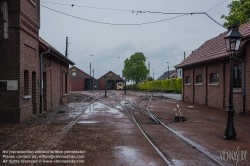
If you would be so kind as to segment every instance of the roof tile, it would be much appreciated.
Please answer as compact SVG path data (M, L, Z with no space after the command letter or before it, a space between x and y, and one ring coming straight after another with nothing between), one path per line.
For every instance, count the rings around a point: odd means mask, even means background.
M178 68L184 67L187 66L192 65L206 61L208 61L221 58L228 56L228 53L226 52L224 36L225 37L227 33L226 31L218 36L208 40L196 50L191 53L186 59L176 66ZM243 24L239 27L239 30L243 37L249 36L250 34L250 22ZM246 42L242 42L242 46L244 43Z

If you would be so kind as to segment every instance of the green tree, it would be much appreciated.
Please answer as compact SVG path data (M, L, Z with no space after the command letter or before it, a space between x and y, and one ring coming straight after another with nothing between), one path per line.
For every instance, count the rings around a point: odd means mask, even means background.
M124 69L122 71L122 75L127 81L131 81L135 82L136 86L141 80L144 80L147 76L149 72L145 64L146 60L146 58L143 53L139 52L135 53L136 54L131 55L129 59L127 58L124 62Z
M227 21L223 24L225 27L229 27L235 25L240 25L245 23L249 21L250 19L250 0L234 0L227 6L230 10L228 16L222 15L221 18L223 18Z

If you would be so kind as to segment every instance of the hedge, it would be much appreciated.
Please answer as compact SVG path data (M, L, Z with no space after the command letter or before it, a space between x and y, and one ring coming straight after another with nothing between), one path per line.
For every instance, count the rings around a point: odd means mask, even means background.
M145 81L141 83L139 83L136 87L136 89L141 90L150 90L154 89L161 90L167 90L174 91L179 93L182 92L182 79L180 78L177 78L173 79L160 80L150 81ZM127 85L127 89L133 89L133 85Z

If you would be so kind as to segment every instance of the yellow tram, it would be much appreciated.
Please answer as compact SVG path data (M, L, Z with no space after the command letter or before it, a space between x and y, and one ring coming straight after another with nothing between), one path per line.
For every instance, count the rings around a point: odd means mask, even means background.
M117 82L117 90L125 88L124 87L124 86L123 82Z

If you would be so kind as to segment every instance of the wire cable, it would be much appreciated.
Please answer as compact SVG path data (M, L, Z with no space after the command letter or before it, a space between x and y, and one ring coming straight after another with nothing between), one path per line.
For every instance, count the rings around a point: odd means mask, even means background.
M92 7L86 6L82 6L71 4L73 5L57 3L49 2L42 1L42 2L47 3L54 4L65 5L75 7L73 6L80 7L91 8L98 9L107 10L124 11L122 12L127 11L125 12L129 11L138 15L138 13L140 14L144 13L157 14L176 15L180 15L172 18L156 21L144 23L136 24L120 24L108 23L96 21L86 19L75 16L70 15L56 10L50 8L42 5L41 6L51 10L55 12L59 13L72 17L83 20L96 23L112 25L140 25L156 23L165 21L173 19L186 15L200 14L204 14L217 24L222 27L225 28L227 28L223 26L223 25L218 22L205 12L200 12L182 13L172 13L160 12L148 11L130 10L114 9L108 8ZM226 0L212 8L207 11L207 12L213 9L226 2L228 0Z
M205 12L208 12L219 6L229 0L226 0L224 1L210 9Z
M40 5L43 7L55 12L71 17L82 20L94 23L102 24L111 25L120 25L127 26L142 25L150 24L162 22L174 19L180 17L187 15L188 15L188 13L184 14L174 17L166 19L156 21L148 22L147 22L135 24L130 23L132 24L120 23L122 24L114 23L103 22L91 20L75 16L62 12L52 9L43 5Z
M76 7L80 7L93 9L106 10L116 11L125 12L129 12L127 11L131 12L134 10L127 10L119 9L105 8L97 7L85 6L70 4L72 5L68 4L56 3L52 2L40 1L44 3L54 4L66 6Z

